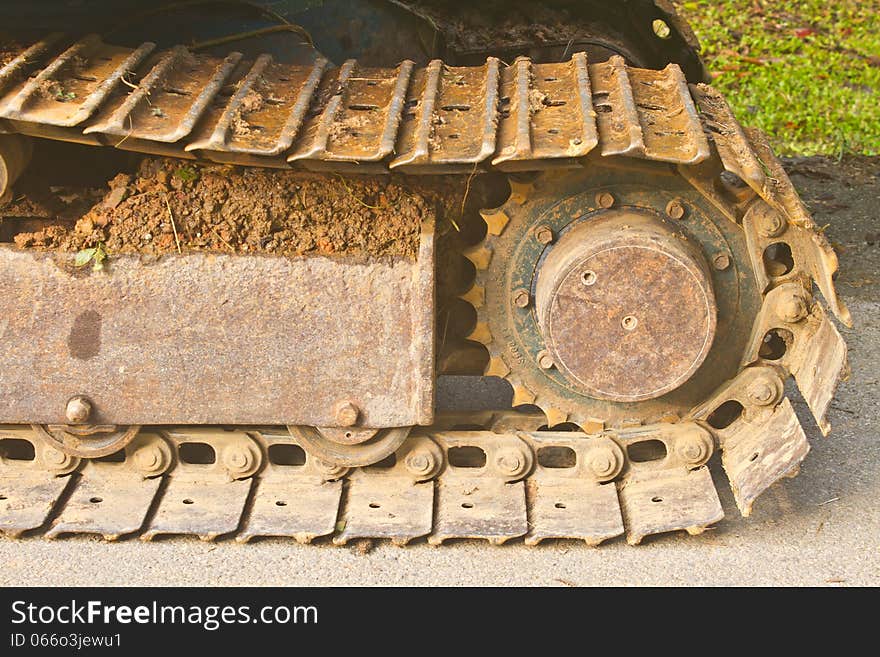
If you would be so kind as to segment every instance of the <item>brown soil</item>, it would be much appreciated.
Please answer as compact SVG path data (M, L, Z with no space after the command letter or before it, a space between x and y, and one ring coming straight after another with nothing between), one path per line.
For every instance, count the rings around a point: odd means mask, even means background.
M459 177L408 178L399 176L342 176L186 163L172 159L145 158L136 175L119 174L109 184L110 189L86 213L74 218L67 204L63 218L50 203L35 207L5 207L1 214L10 217L46 217L54 212L59 221L34 232L20 232L12 237L17 247L74 252L101 244L109 255L129 253L162 254L179 250L270 254L292 256L305 254L386 256L393 255L415 256L420 224L430 218L440 226L457 220L466 181ZM19 203L35 205L29 197ZM86 205L92 200L85 191Z
M16 41L3 38L3 34L0 34L0 69L15 59L25 48L23 45Z

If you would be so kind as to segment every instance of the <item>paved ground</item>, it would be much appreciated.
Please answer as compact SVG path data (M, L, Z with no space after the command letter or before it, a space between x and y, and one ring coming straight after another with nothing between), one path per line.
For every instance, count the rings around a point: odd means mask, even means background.
M841 253L842 271L838 285L856 320L856 331L845 331L851 352L853 376L840 390L831 415L835 432L823 440L806 412L801 412L813 449L798 478L779 484L760 499L750 520L739 518L723 476L715 472L727 519L699 538L678 534L649 539L640 547L630 547L620 539L595 550L572 541L530 548L518 543L499 548L476 542L462 542L437 548L421 544L403 549L381 544L364 556L349 548L303 546L287 541L266 541L243 546L230 542L207 544L184 538L148 543L130 541L114 544L88 538L0 540L0 585L15 585L511 585L880 585L880 416L878 390L880 370L880 238L880 225L875 216L880 203L880 160L845 161L842 171L835 163L813 160L790 162L795 181Z

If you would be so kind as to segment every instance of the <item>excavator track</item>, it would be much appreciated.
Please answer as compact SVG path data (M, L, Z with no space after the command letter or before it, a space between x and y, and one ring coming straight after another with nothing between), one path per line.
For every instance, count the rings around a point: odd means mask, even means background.
M480 538L498 544L521 537L529 544L556 538L580 539L593 546L623 533L633 545L651 534L682 530L696 535L724 516L707 463L718 452L743 515L764 490L781 478L794 475L810 447L783 385L791 373L824 434L830 430L826 414L837 383L847 374L846 345L813 290L815 285L839 320L850 326L850 314L834 292L835 254L807 212L762 135L741 128L723 99L708 85L689 86L677 65L658 71L630 68L619 57L593 64L581 52L562 64L534 64L524 57L508 65L491 58L481 67L450 67L437 60L422 68L406 61L394 69L361 68L354 60L333 69L322 59L307 67L278 64L265 55L247 63L238 52L223 58L195 55L180 47L158 54L150 42L133 49L110 46L93 36L71 44L56 36L32 45L0 69L0 132L204 161L346 173L472 174L493 170L511 173L511 195L501 207L484 211L486 237L464 251L477 275L460 297L475 309L478 319L467 339L485 346L490 358L483 374L508 378L514 390L514 405L534 404L542 414L509 412L438 415L430 427L418 427L382 462L351 468L314 457L301 431L272 427L143 426L123 435L115 452L88 459L75 457L40 426L0 426L0 531L13 535L99 534L109 540L175 534L214 538L291 537L304 543L325 536L340 544L359 538L381 538L401 545L425 536L432 545L456 538ZM503 287L535 263L510 254L530 239L545 248L570 226L565 197L550 181L560 167L575 179L593 176L578 197L591 213L631 207L676 221L711 211L735 233L739 251L714 260L718 273L727 270L734 255L739 275L748 276L759 303L735 374L709 388L697 403L641 416L585 410L554 379L540 377L555 366L545 353L529 353L533 331L516 313L532 304L533 290ZM646 193L601 177L609 166L673 180ZM4 151L4 186L11 186L23 165ZM787 248L784 271L767 257Z
M68 46L59 35L33 44L0 69L0 129L35 136L183 158L269 167L299 167L320 171L431 173L470 173L479 168L509 171L573 165L598 148L603 156L621 155L691 165L710 157L709 144L681 68L673 64L663 71L630 68L618 57L594 65L580 52L564 63L534 64L522 57L509 67L492 57L482 67L451 67L436 59L422 69L407 61L392 69L362 67L353 59L334 69L323 58L306 67L276 63L268 54L246 62L238 52L222 58L193 54L182 47L151 55L156 46L149 42L133 49L106 45L94 34Z

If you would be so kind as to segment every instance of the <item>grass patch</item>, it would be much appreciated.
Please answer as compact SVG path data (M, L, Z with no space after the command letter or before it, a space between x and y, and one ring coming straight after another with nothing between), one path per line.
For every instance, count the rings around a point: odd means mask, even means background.
M756 126L769 134L777 151L786 155L841 155L845 153L880 154L880 0L792 0L781 2L766 0L681 0L676 3L685 18L690 21L702 44L704 57L714 78L713 85L724 93L743 123Z

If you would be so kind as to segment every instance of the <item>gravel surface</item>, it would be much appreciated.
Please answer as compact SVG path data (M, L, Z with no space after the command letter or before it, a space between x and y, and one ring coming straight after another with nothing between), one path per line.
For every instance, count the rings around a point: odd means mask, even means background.
M829 438L822 438L802 401L795 399L813 448L797 478L779 483L758 500L751 519L740 518L722 472L713 471L727 518L698 538L681 533L649 538L639 547L630 547L621 538L596 549L572 541L549 543L532 549L517 542L499 548L468 540L434 548L423 543L399 548L381 542L364 554L354 548L325 545L302 546L292 541L270 540L241 545L228 541L211 544L184 537L145 543L135 539L113 544L90 538L0 540L0 585L21 585L495 585L875 585L880 584L880 426L877 395L880 364L880 241L876 210L880 196L880 160L847 160L842 163L811 159L788 162L796 184L840 251L842 270L838 285L855 318L856 329L844 332L851 352L852 378L841 386L830 416L835 429Z

